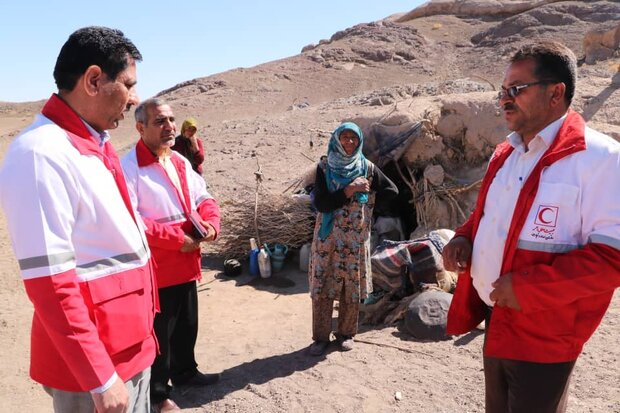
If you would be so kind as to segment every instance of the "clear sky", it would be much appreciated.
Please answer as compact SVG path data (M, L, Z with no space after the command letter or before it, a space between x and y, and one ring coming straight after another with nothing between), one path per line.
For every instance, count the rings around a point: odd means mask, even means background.
M336 32L359 23L375 21L396 13L407 12L422 4L423 0L323 0L301 1L270 0L258 1L214 0L170 1L110 0L101 2L68 0L51 1L39 0L2 0L0 9L0 101L20 102L44 99L56 90L52 74L57 55L62 45L74 30L87 25L102 25L122 30L136 45L143 55L143 61L138 66L138 95L143 99L183 81L218 73L238 67L247 67L298 54L303 46L329 38Z

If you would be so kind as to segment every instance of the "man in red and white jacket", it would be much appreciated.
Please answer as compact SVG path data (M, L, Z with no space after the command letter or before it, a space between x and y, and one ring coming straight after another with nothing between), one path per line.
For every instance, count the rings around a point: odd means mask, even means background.
M136 61L142 59L139 50L119 31L101 27L87 27L74 32L64 45L57 59L54 75L59 91L50 98L32 124L15 139L7 152L0 176L0 198L27 294L34 305L32 329L30 374L53 398L54 412L149 412L148 396L149 368L155 356L156 346L152 325L156 307L156 290L145 234L133 211L118 158L109 141L107 130L115 128L131 105L139 102L136 93Z
M599 324L620 281L620 187L613 182L620 174L620 143L585 126L584 118L569 108L575 91L576 58L568 48L554 41L524 46L516 52L506 72L499 99L508 126L513 132L494 152L482 183L475 210L444 250L445 267L461 272L449 312L447 329L449 334L464 334L486 318L487 324L484 349L484 362L487 412L565 412L569 378L580 352Z
M178 407L169 397L171 388L167 384L170 379L174 385L205 385L215 383L220 376L216 374L204 374L198 371L194 351L198 328L198 306L196 280L201 280L200 243L215 240L220 230L220 215L217 203L207 191L203 178L195 172L186 158L171 149L175 141L176 129L174 114L170 106L160 99L150 99L140 104L135 111L136 127L141 136L139 142L122 160L131 199L146 227L146 233L156 267L161 311L155 318L155 330L160 346L160 353L152 366L151 385L151 401L159 411L177 411ZM198 211L201 223L207 231L205 236L193 235L190 217L193 211Z

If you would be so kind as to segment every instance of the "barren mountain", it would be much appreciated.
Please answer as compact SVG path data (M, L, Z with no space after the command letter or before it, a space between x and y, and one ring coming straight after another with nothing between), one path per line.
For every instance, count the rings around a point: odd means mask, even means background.
M326 134L345 119L367 119L365 133L376 122L394 126L430 117L434 126L443 122L455 112L465 117L463 129L478 121L456 109L445 107L455 101L478 105L481 112L494 113L494 91L501 82L507 59L520 44L535 39L560 39L585 61L585 53L582 46L587 32L613 29L617 26L620 9L617 3L606 1L587 2L441 1L428 3L427 9L435 3L459 5L451 8L459 14L426 13L414 18L389 19L355 26L336 33L330 38L305 47L299 55L250 68L242 68L204 78L190 80L163 91L161 95L170 101L180 118L186 115L198 116L208 155L205 177L221 194L253 184L256 157L260 161L270 188L277 190L299 173L299 168L313 165L301 153L315 159L325 152ZM578 93L574 106L586 116L592 125L620 137L620 116L617 111L618 99L613 80L618 70L618 58L614 56L595 64L580 66ZM492 136L479 136L492 146L502 139L502 119L497 115L495 124L488 120L488 130L496 133ZM451 146L468 148L469 142L458 142L463 136L447 136L435 130L435 136ZM130 144L135 138L128 121L123 126L122 139L116 138L120 148ZM466 12L468 3L488 4L484 16ZM510 5L536 3L541 5L511 14ZM477 147L470 150L488 156L490 148ZM459 160L446 157L441 161L459 165ZM484 156L475 162L479 165L487 162Z
M561 40L580 58L579 81L573 107L583 115L591 126L620 140L620 3L613 1L432 0L419 8L373 22L360 24L300 48L300 54L250 68L240 68L207 77L189 80L158 94L169 101L178 119L196 116L206 153L204 178L225 207L228 201L254 202L255 172L260 164L265 191L281 193L308 170L325 153L330 132L344 120L355 120L363 127L370 154L379 141L403 136L420 122L424 125L400 154L399 162L385 162L385 170L403 189L401 214L409 231L422 232L430 228L456 226L469 211L476 194L475 183L481 177L493 147L507 135L495 98L508 58L520 44L537 39ZM361 342L349 353L330 352L324 359L309 359L304 350L310 343L310 307L305 276L290 263L285 272L268 282L245 283L224 278L216 271L206 271L201 288L201 328L198 347L199 362L210 370L224 370L223 381L216 387L177 394L180 405L189 411L252 412L483 412L482 335L475 333L434 344L410 339L392 326L366 327L359 336ZM0 344L5 350L0 357L0 398L7 411L49 411L49 399L27 376L30 306L23 291L4 224L0 219L2 269L0 277ZM605 319L576 366L569 403L570 412L620 412L620 302L616 296ZM17 104L0 102L0 159L19 130L27 124L43 102ZM138 138L132 120L126 120L112 134L115 147L124 154ZM438 183L425 172L430 166L439 167L446 173ZM469 188L451 199L441 196L441 188ZM418 192L420 182L434 189L436 193ZM402 401L394 398L395 391L402 393ZM410 203L415 192L417 203Z

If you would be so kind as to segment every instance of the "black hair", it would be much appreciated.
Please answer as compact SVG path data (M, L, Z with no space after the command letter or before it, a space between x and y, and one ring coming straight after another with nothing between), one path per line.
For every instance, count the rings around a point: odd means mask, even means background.
M511 63L531 59L536 63L535 75L539 81L543 81L547 80L555 82L561 82L565 84L566 90L564 98L568 106L571 104L575 91L577 75L577 61L573 52L567 47L560 43L552 41L545 41L522 46L517 50L511 59Z
M79 77L84 74L87 68L92 65L98 65L110 79L115 80L119 73L128 67L130 57L137 61L142 61L142 55L133 43L125 37L122 31L105 27L92 26L79 29L71 35L60 50L53 73L56 84L59 90L73 90Z

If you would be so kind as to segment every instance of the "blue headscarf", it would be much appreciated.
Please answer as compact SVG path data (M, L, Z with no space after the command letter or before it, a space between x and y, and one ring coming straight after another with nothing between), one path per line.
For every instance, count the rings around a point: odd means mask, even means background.
M347 186L356 178L361 176L366 177L368 167L368 163L362 152L363 144L363 134L361 130L355 123L349 122L345 122L335 129L331 136L328 147L327 165L325 176L328 190L331 194ZM359 138L359 144L351 155L347 155L339 140L339 136L345 130L350 130L357 134ZM322 213L322 219L321 226L319 230L319 237L323 240L331 233L333 226L333 212ZM358 192L354 194L353 199L360 203L368 203L368 193Z

